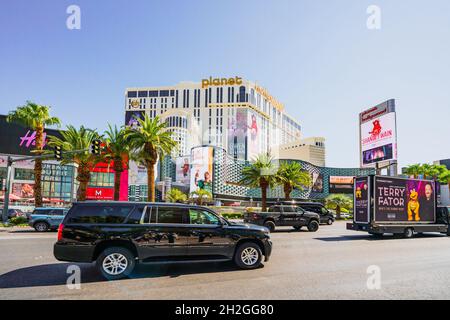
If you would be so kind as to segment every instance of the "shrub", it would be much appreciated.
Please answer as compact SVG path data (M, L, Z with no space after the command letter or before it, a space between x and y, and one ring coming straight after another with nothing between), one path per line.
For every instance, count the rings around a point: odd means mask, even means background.
M9 222L10 222L10 224L14 225L18 225L27 224L28 221L26 217L18 216L20 217L15 217L11 218Z

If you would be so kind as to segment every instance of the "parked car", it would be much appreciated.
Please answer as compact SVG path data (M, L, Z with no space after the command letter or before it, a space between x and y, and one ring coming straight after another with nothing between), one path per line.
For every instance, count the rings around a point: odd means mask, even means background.
M30 216L29 225L39 232L45 232L51 230L57 230L58 227L63 220L65 216L69 209L64 208L60 208L40 207L35 209Z
M18 209L9 208L8 211L8 219L10 219L16 217L26 217L26 215L22 210ZM0 220L3 215L3 209L0 209Z
M325 223L329 225L333 224L335 220L335 217L323 204L315 202L300 202L296 204L307 211L314 212L318 214L319 214L320 219L320 223Z
M73 204L58 230L58 240L54 246L54 255L59 261L80 262L96 262L97 267L105 278L113 280L123 278L130 275L136 263L219 261L233 260L238 267L245 269L253 269L259 267L263 258L268 262L272 248L269 231L264 227L232 223L221 217L214 211L205 207L192 205L161 203L108 202L93 202L87 201Z
M293 226L296 230L300 230L303 226L307 227L308 231L314 232L319 229L320 217L317 213L307 211L296 205L275 205L269 207L268 212L246 212L244 215L244 222L258 225L262 225L268 228L272 233L277 226Z

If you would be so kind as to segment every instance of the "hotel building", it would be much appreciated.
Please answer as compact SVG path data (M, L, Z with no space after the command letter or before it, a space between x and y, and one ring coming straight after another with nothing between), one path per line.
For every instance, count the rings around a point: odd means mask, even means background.
M301 125L286 113L284 106L263 88L256 83L238 77L230 78L210 78L197 82L182 82L174 86L127 88L125 95L125 121L128 126L136 122L135 118L143 118L145 113L152 118L159 117L168 124L168 129L174 133L174 138L179 142L179 146L172 156L177 157L189 155L192 147L203 145L208 145L222 148L236 160L250 160L262 153L277 150L270 150L275 146L287 144L297 141L301 138Z

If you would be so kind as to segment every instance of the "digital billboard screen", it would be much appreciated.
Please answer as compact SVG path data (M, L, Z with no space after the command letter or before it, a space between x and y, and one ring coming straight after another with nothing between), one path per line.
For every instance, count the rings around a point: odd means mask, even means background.
M353 183L354 177L352 176L330 176L329 179L329 193L339 193L352 194L353 192Z
M379 222L414 222L418 223L425 222L434 222L435 218L435 181L382 177L375 177L374 189L375 207L374 205L375 215L375 220Z
M354 186L354 222L360 222L369 223L369 207L370 201L369 197L370 193L369 177L359 177L355 179Z

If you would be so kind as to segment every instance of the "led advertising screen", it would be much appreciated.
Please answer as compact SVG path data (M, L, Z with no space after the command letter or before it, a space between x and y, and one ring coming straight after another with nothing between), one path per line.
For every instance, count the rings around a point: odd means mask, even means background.
M371 120L365 123L361 124L361 140L362 162L362 166L370 166L375 163L390 160L396 160L396 117L394 112L391 112Z
M397 160L397 146L396 125L395 100L390 100L363 112L359 115L360 123L360 149L361 167L373 167L379 163L386 163Z
M352 194L353 192L353 183L354 177L352 176L330 176L329 179L329 193L339 193Z
M231 114L228 118L228 125L227 129L228 137L228 154L236 159L240 159L242 160L246 159L247 151L247 131L248 133L247 110L242 108L236 110L235 114Z
M354 182L354 222L369 223L369 210L370 198L369 200L370 192L369 177L357 177Z
M191 162L190 185L190 192L193 192L202 189L206 190L212 193L213 169L213 147L199 147L197 148L193 148L191 152Z
M323 193L323 175L320 173L313 172L311 175L312 179L312 192L321 193Z
M404 222L429 223L435 221L435 185L434 181L411 179L407 179L384 177L375 177L374 190L375 206L374 204L375 216L375 221L380 222Z
M134 126L138 125L138 119L144 119L145 115L144 111L127 111L125 117L125 125L128 126Z

